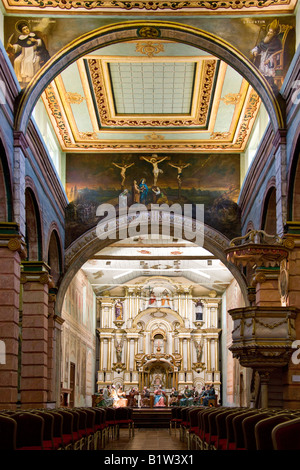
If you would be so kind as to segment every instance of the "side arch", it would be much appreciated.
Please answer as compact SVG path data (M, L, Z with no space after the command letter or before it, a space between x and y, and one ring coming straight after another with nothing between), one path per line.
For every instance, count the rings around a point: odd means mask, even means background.
M47 247L47 263L51 269L51 275L53 279L55 285L57 286L61 277L63 270L62 244L60 238L59 233L56 227L56 224L52 224L49 233L49 237Z
M274 235L276 234L276 180L273 176L267 184L263 200L261 218L260 224L260 228L269 234Z
M11 173L6 151L1 138L0 136L0 221L13 222L13 197Z
M105 26L81 36L53 56L41 69L19 96L15 122L15 130L25 133L33 109L37 101L48 84L69 65L82 56L93 51L109 45L130 40L138 41L147 39L164 40L170 40L176 42L181 42L209 52L220 58L240 73L250 83L260 96L268 111L273 126L274 134L279 129L285 129L285 104L280 94L276 95L266 80L248 58L247 58L233 46L222 39L197 28L172 22L152 21L128 21L128 22Z
M43 257L43 236L41 219L38 201L31 181L26 178L25 201L26 227L26 236L25 234L28 255L27 258L28 261L42 261Z

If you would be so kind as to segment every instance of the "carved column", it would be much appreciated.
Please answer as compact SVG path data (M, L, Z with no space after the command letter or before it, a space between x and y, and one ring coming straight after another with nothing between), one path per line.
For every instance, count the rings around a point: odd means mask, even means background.
M25 246L19 233L19 228L16 223L0 223L0 339L2 342L4 357L1 362L0 371L0 408L15 409L18 398L18 376L19 326L20 284L20 267L21 259L25 257L26 253Z
M21 374L21 405L23 408L46 407L48 391L48 308L49 283L51 286L51 278L49 275L49 267L43 262L27 262L23 262L21 280L23 287L23 307L22 330L22 354L21 361L22 365Z

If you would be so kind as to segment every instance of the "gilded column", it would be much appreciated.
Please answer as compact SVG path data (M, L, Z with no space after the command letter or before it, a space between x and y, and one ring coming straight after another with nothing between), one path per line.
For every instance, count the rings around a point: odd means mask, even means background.
M190 372L191 368L191 340L189 340L191 339L187 340L187 368Z

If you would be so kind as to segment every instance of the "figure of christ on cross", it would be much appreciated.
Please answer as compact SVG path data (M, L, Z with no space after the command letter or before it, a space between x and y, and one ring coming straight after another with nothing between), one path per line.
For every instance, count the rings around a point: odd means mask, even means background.
M163 157L158 157L158 155L154 154L151 156L141 156L140 159L142 159L152 164L153 168L153 173L154 179L153 186L157 186L157 182L159 174L163 173L163 170L158 167L159 166L157 165L165 160L167 160L171 158L167 156Z
M121 169L120 176L121 174L121 186L122 190L124 189L125 185L126 174L126 170L130 167L134 165L134 163L128 164L123 164L123 166L116 163L112 162L113 165L120 169Z

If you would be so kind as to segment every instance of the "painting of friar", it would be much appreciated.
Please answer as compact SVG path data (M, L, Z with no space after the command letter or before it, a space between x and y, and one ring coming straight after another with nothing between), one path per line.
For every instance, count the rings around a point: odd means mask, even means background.
M34 31L29 20L23 19L16 22L15 27L15 31L10 36L6 45L6 49L14 68L18 80L22 88L26 86L45 63L49 60L50 56L45 44L45 35L40 31Z

